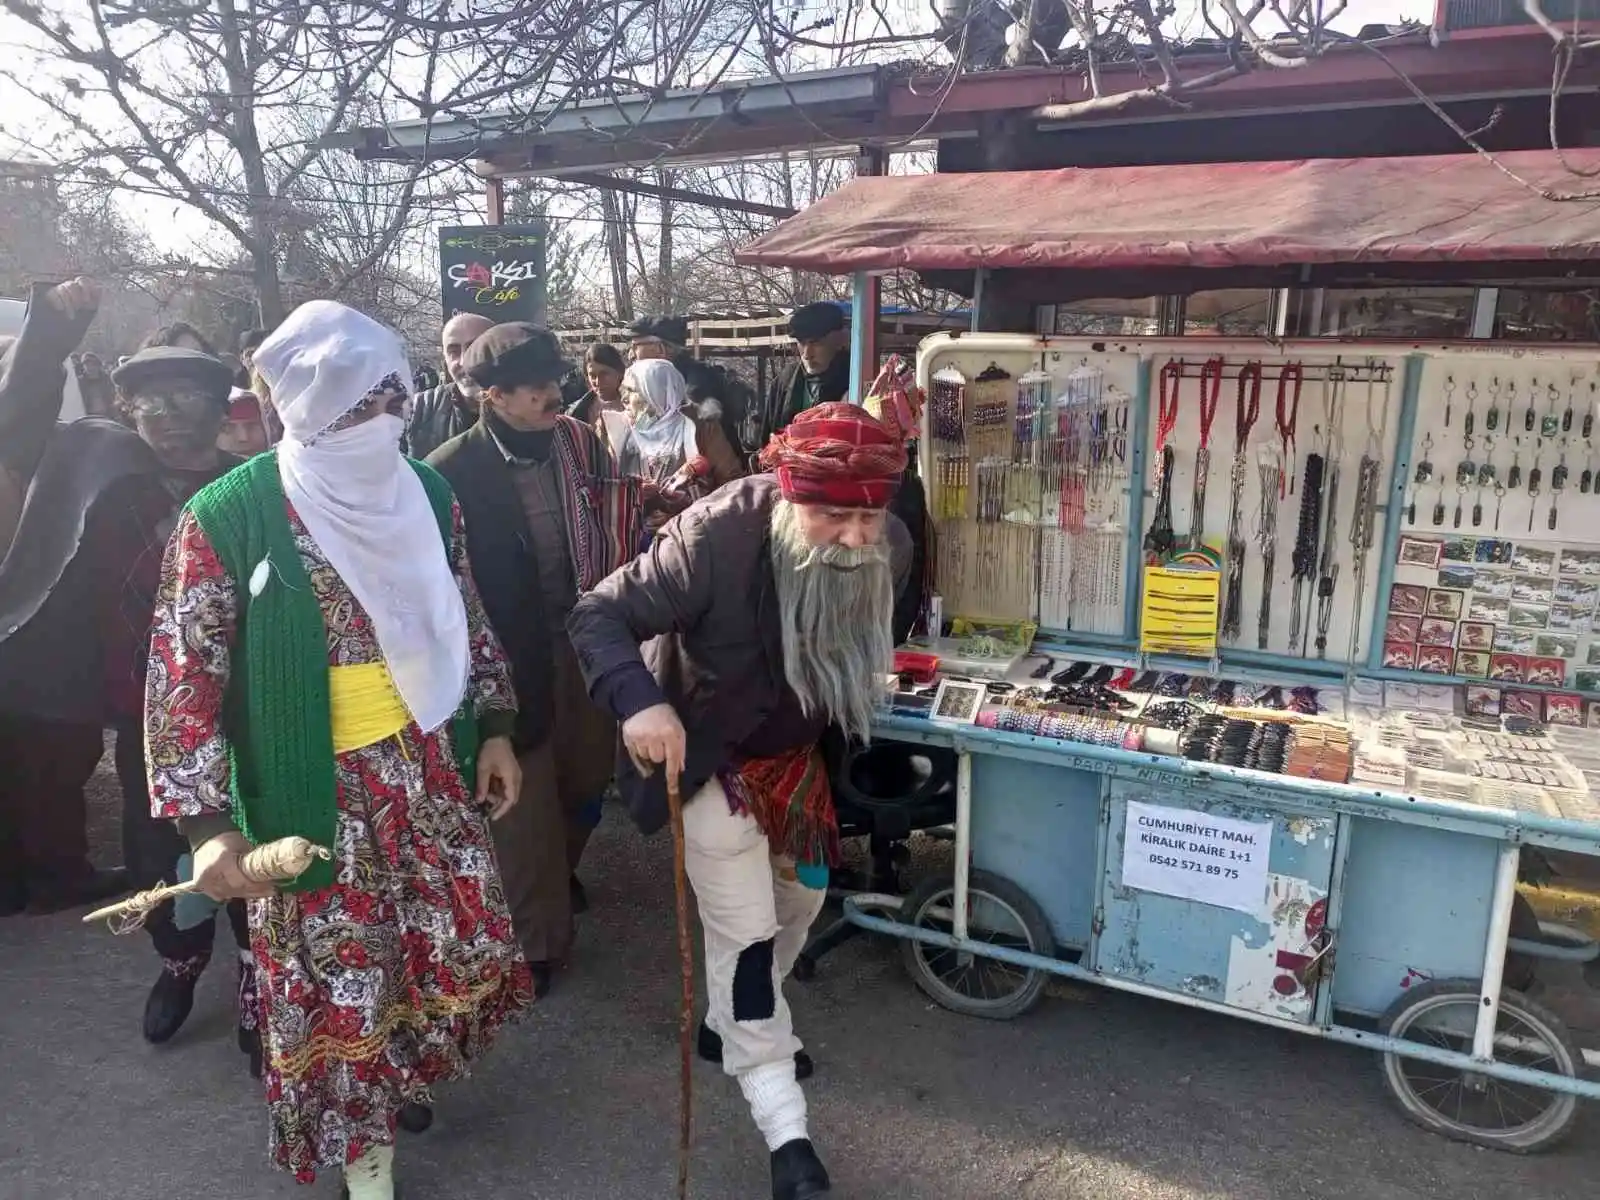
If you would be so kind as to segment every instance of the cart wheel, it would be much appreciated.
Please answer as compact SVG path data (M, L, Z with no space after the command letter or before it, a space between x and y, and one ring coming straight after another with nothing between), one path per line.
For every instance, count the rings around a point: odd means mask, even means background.
M959 1013L997 1020L1011 1019L1025 1013L1038 1001L1050 977L1047 971L1019 967L997 960L907 939L902 942L903 961L916 984L940 1005ZM1047 919L1025 892L1008 880L986 872L973 871L969 880L969 937L975 941L1041 955L1052 955L1055 946ZM900 920L907 924L947 934L952 932L953 877L943 876L925 880L901 903Z
M1387 1053L1382 1063L1385 1082L1407 1117L1428 1130L1456 1140L1523 1154L1552 1147L1568 1134L1576 1118L1578 1097ZM1381 1033L1463 1053L1471 1052L1476 1015L1481 1006L1477 980L1457 979L1430 982L1409 990L1380 1018ZM1496 1060L1577 1079L1583 1059L1560 1018L1515 991L1502 990L1495 1049Z

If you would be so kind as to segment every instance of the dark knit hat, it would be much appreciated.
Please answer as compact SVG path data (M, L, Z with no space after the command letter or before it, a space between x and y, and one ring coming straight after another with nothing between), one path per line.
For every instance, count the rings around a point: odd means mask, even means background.
M509 322L493 326L472 341L462 358L463 368L471 379L481 387L511 388L557 382L573 368L565 358L559 341L549 330L526 322Z
M821 339L829 334L843 330L846 324L844 312L839 305L825 301L808 304L797 309L791 315L788 327L790 336L797 341L805 342Z
M647 316L634 321L629 327L630 334L634 340L653 338L675 346L686 346L689 340L689 326L686 318L674 316Z
M111 374L113 382L127 395L134 395L175 382L192 383L213 394L219 407L226 405L233 387L234 373L224 362L209 354L184 347L155 346L142 350L123 361Z

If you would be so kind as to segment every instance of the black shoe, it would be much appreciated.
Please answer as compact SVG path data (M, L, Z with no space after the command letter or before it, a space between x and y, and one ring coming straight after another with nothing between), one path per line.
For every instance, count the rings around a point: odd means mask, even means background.
M529 965L534 987L535 1000L540 1000L546 997L551 989L553 981L553 972L551 964L547 961L530 961Z
M199 975L198 970L182 978L163 968L148 996L143 1019L143 1036L151 1044L161 1044L170 1040L185 1022L193 1007L195 986Z
M585 888L576 875L572 874L569 878L570 910L575 915L585 914L589 909L589 902Z
M772 1194L773 1200L805 1200L831 1191L830 1179L810 1140L802 1138L789 1141L771 1154Z
M66 882L34 882L29 889L27 911L33 915L46 915L100 903L122 895L130 890L129 878L124 868L109 870L92 870L79 878Z
M720 1065L723 1060L722 1039L703 1020L698 1030L697 1049L698 1054L703 1060ZM795 1077L797 1081L803 1081L814 1075L814 1062L803 1049L795 1053Z
M397 1125L408 1133L419 1134L426 1132L432 1125L434 1117L432 1107L415 1101L403 1104L397 1113Z

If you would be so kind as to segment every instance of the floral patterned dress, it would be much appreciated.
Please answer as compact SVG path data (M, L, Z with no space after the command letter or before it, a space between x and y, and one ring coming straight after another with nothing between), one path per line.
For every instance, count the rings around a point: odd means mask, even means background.
M414 722L394 737L336 756L338 813L333 886L249 902L250 941L257 968L272 1160L308 1183L319 1169L341 1168L377 1144L393 1143L396 1112L408 1100L427 1100L430 1085L459 1077L487 1047L498 1028L532 1001L531 978L514 936L485 817L457 766L448 725L426 736ZM222 714L236 624L237 587L197 523L185 512L167 547L152 639L146 696L146 726L153 814L172 819L230 812L230 766ZM304 567L324 614L330 666L367 664L382 658L369 618L289 507L290 523ZM455 508L451 560L467 609L472 665L470 687L479 715L515 707L507 662L482 608L468 565L460 507Z

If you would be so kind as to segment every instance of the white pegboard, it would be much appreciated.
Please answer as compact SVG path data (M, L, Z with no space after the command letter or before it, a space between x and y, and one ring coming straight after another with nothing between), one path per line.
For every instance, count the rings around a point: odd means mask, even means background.
M1225 372L1210 435L1210 468L1203 527L1205 544L1221 550L1226 543L1237 420L1240 365L1258 362L1262 376L1259 411L1246 440L1242 515L1247 551L1243 581L1243 614L1239 636L1222 642L1224 646L1295 656L1318 658L1316 578L1302 585L1301 639L1291 646L1292 558L1299 526L1307 455L1316 452L1338 467L1333 563L1337 568L1325 655L1327 661L1348 662L1354 646L1358 661L1364 660L1382 558L1384 507L1393 473L1403 388L1403 353L1367 353L1360 348L1308 343L1282 349L1257 343L1211 346L1190 340L1180 348L1186 375L1195 375L1208 357L1221 356ZM1197 451L1201 441L1200 379L1184 378L1181 382L1177 420L1170 442L1175 451L1172 509L1174 529L1181 543L1190 530ZM1259 645L1259 618L1265 564L1257 539L1262 491L1259 464L1264 454L1284 458L1294 488L1279 498L1267 644ZM1373 546L1365 555L1364 587L1357 603L1356 554L1350 543L1360 461L1371 452L1381 463ZM1276 426L1279 381L1289 363L1300 363L1303 372L1294 441L1286 455ZM1155 448L1162 368L1176 358L1168 341L1153 355L1150 406L1150 494L1143 523L1148 528L1154 512ZM1327 528L1329 482L1325 479L1318 537L1319 550ZM1332 368L1343 369L1349 377L1340 389L1327 379ZM1292 379L1285 387L1285 410L1294 410ZM1387 382L1367 382L1378 373L1387 374Z

